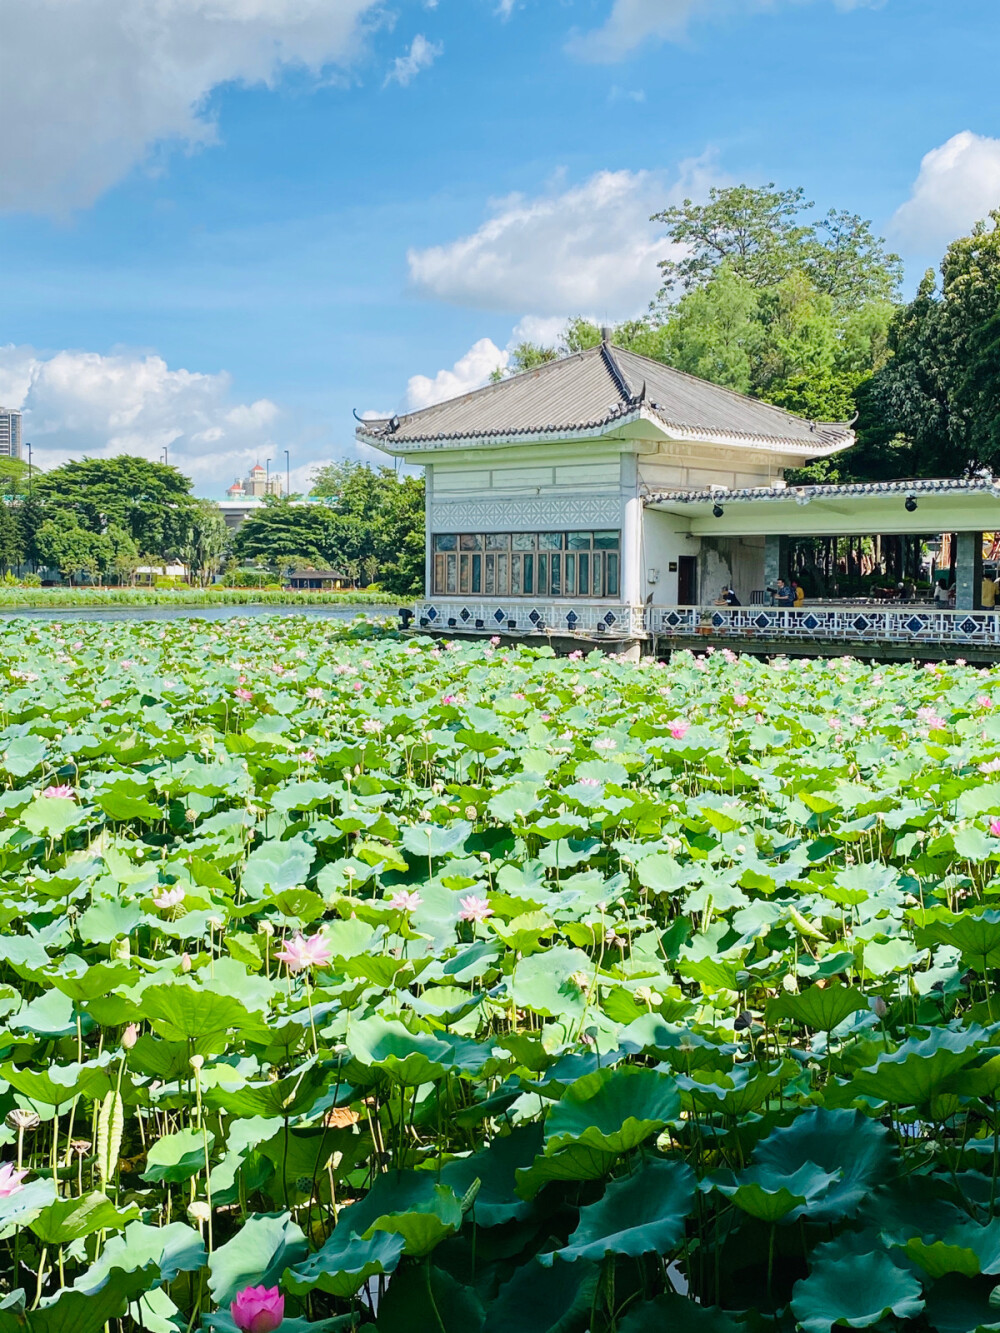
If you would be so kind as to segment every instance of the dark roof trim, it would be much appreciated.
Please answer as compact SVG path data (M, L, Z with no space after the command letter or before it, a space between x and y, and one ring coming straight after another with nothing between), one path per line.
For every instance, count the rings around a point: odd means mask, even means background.
M632 391L624 374L615 357L611 344L605 340L601 345L601 353L605 366L615 382L617 388L622 399L625 404L631 404L633 397Z

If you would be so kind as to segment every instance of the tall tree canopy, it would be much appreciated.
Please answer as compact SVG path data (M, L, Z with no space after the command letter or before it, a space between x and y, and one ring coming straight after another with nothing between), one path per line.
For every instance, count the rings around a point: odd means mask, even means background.
M668 238L682 249L680 255L659 262L664 285L658 296L669 304L681 294L707 285L723 267L754 288L771 288L794 274L803 274L819 292L829 296L835 308L844 308L871 300L888 301L896 297L902 273L901 259L886 250L885 242L874 235L870 223L848 212L832 210L817 223L808 216L815 205L805 202L803 189L777 190L772 183L765 187L739 186L710 189L708 203L696 204L689 199L655 214L651 220L664 224Z
M111 524L126 532L141 551L166 555L177 551L182 544L195 503L191 495L191 480L174 467L124 454L116 457L73 461L33 477L32 487L35 498L43 505L46 519L76 526L93 533L103 533Z
M865 387L861 400L860 453L864 466L874 475L947 476L986 468L1000 474L1000 211L949 246L941 267L940 284L928 270L913 301L898 310L889 332L890 359Z

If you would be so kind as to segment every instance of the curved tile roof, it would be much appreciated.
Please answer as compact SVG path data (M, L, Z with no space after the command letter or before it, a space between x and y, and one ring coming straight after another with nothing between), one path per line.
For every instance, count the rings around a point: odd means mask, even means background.
M437 405L401 417L361 423L357 431L358 438L394 453L440 446L446 442L490 443L535 436L570 438L578 434L599 434L641 417L660 425L667 433L683 438L784 447L808 453L829 453L851 446L855 437L847 423L812 423L774 406L699 379L624 349L602 344Z

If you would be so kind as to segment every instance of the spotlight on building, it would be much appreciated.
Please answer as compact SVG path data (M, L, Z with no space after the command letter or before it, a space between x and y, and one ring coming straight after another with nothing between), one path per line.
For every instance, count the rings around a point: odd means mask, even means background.
M712 513L714 518L718 519L724 516L724 509L721 504L716 503L713 507Z
M517 629L517 622L513 619L509 619L507 622L507 626L508 632L514 633Z
M477 618L475 621L475 629L478 631L482 631L485 627L485 623L483 619Z
M918 501L911 495L906 498L904 507L908 513L912 513L916 511L918 507Z

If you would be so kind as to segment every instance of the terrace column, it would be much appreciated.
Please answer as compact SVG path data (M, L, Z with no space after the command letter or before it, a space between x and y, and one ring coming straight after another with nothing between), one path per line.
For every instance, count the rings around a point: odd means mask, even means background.
M788 579L788 541L786 537L775 535L766 535L765 540L764 563L764 585L765 589L774 587L778 577Z
M425 469L425 580L424 597L429 599L433 594L433 544L432 535L433 531L432 522L433 498L433 465L428 465Z
M635 455L623 453L621 457L621 486L623 510L623 524L621 554L621 595L623 604L631 606L641 606L643 601L642 543L643 502L638 489L637 459Z
M983 568L982 553L982 532L962 532L957 534L956 571L956 609L969 611L981 609Z

